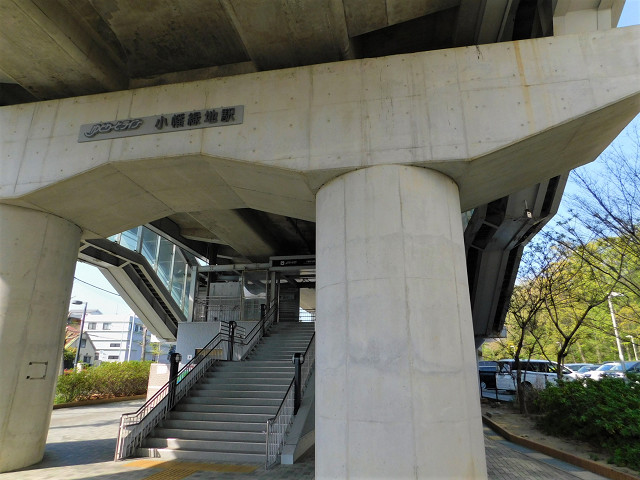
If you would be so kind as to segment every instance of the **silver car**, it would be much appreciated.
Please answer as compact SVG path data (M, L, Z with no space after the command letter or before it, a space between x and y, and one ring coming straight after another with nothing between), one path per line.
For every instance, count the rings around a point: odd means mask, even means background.
M603 373L603 376L615 378L625 378L625 371L631 373L640 373L640 361L629 361L625 363L625 369L623 370L621 363L616 363L614 367Z
M531 388L542 389L546 388L547 384L557 384L557 363L551 361L539 359L533 359L531 360L520 360L521 370L521 380L525 388ZM499 370L496 377L497 390L516 391L516 382L517 368L513 359L505 359L499 361ZM571 380L573 372L564 366L562 372L566 380Z
M609 362L602 365L595 370L588 372L586 372L583 376L584 379L600 380L604 374L615 367L620 365L621 363Z

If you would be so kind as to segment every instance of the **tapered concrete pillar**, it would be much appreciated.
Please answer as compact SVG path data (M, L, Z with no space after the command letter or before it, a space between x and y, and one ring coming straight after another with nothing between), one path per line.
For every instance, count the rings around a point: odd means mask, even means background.
M317 196L317 248L316 479L350 478L354 479L487 478L471 317L468 292L458 191L456 184L441 173L417 167L375 166L345 174L322 187Z
M0 472L10 471L39 462L43 457L53 402L54 390L63 348L64 329L80 238L80 229L66 220L36 211L0 204Z

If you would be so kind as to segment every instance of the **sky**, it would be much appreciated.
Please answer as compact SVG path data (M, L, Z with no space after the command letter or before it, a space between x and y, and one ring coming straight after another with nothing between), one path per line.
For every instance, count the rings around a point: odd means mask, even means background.
M123 299L118 295L110 284L97 268L79 261L76 268L71 300L86 302L88 310L98 309L104 314L117 314L130 315L134 313ZM618 25L620 27L640 24L640 0L627 0ZM594 163L581 168L585 169L596 168ZM640 114L632 123L640 125ZM624 139L626 132L626 128L617 138ZM566 205L566 201L563 201L560 207L560 214ZM73 305L73 309L83 308L83 305ZM567 185L567 193L571 193L571 186Z

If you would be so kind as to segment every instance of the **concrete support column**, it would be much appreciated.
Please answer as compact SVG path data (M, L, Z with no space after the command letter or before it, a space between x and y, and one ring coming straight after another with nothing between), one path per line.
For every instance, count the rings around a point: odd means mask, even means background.
M317 196L316 479L350 478L355 479L392 478L487 479L470 306L469 302L458 191L456 184L444 175L424 168L400 166L375 166L345 174L322 187Z
M60 218L44 213L13 206L0 204L0 472L10 471L39 462L43 456L53 403L54 390L63 349L64 331L81 231L78 227Z

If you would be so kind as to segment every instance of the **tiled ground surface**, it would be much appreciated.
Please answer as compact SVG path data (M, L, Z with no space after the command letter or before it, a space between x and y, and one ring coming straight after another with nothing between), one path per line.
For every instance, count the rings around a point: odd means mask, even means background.
M56 410L53 413L44 460L33 467L19 471L0 474L0 480L182 480L241 480L309 480L314 478L314 453L307 454L298 464L290 466L279 466L267 471L262 466L206 464L195 464L187 462L165 462L149 459L137 459L121 462L112 462L120 414L135 411L143 402L134 401L87 407L79 407ZM485 428L485 444L488 471L490 480L541 479L568 480L572 479L595 480L603 478L533 451L509 443Z
M509 442L485 427L485 447L487 463L488 477L492 480L507 480L518 479L541 480L574 480L578 479L589 480L599 480L605 478L545 455Z

